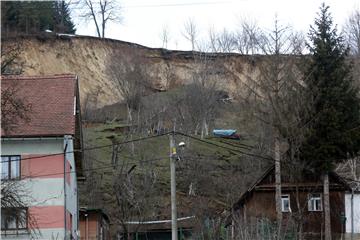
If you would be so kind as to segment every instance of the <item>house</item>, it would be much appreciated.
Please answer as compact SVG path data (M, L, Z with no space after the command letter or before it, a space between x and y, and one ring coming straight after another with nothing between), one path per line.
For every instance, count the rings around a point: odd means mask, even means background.
M306 239L322 239L324 231L323 187L320 174L309 172L304 172L301 177L296 178L288 174L282 174L282 186L281 205L283 216L282 227L284 232L289 236L293 235L301 231ZM265 171L263 175L244 193L233 207L232 228L234 235L246 231L251 235L268 235L275 231L276 212L275 203L275 175L274 166ZM345 232L345 192L351 189L344 180L334 172L330 172L329 177L330 204L331 214L331 226L333 239L339 239Z
M83 240L110 240L110 235L109 224L110 224L108 216L100 209L96 209L80 208L79 214L80 228L80 239Z
M2 204L1 215L1 239L77 239L78 221L78 203L77 180L82 177L82 141L78 81L76 75L65 74L49 76L1 76L1 83L2 93L10 89L11 98L19 101L15 105L8 101L3 105L2 114L13 114L14 121L10 128L2 122L1 137L1 164L2 196L4 186L13 185L21 186L15 190L22 204L13 204L7 207ZM16 109L11 112L11 108L18 107L19 103L29 106L26 119L16 115L20 114Z

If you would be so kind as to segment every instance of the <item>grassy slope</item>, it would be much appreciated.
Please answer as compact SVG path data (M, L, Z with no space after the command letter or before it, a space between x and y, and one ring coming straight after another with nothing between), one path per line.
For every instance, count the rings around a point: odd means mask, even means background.
M213 180L226 181L228 174L240 174L235 170L229 172L229 168L242 169L239 153L185 138L181 136L176 136L176 142L184 141L188 144L187 148L192 156L190 160L186 160L187 156L186 150L182 153L184 159L179 162L177 172L178 180L179 216L190 214L187 206L191 203L191 199L187 195L189 182L192 174L201 175L200 180L204 177L209 177ZM150 169L154 171L157 177L156 186L160 198L158 207L161 209L156 212L158 218L168 218L170 206L169 200L170 186L169 163L169 140L168 136L163 136L135 143L135 154L131 155L131 144L125 144L120 151L118 165L122 166L125 162L125 168L129 169L134 165L138 165L132 173L139 174L143 174L146 169ZM110 146L86 152L87 160L92 162L91 168L95 169L102 168L96 171L91 171L91 177L97 176L97 184L93 190L97 191L97 197L102 196L97 200L85 198L86 194L84 194L80 201L81 205L89 205L95 204L95 207L104 207L112 216L112 211L116 206L112 191L112 184L117 170L111 167L112 151ZM115 138L119 143L130 139L118 129L124 126L118 123L111 123L88 126L84 129L84 133L86 148L90 148L96 146L111 145L111 138ZM225 198L221 193L210 193L206 192L204 196L211 199L213 206L209 206L220 212L225 208L229 207L228 203ZM236 150L244 144L252 144L248 141L241 141L227 140L210 137L204 140L229 147ZM139 138L141 136L133 136L133 139ZM199 173L195 168L199 167ZM91 204L89 200L95 201ZM197 161L198 158L198 162L188 162L191 161ZM228 142L231 144L224 144Z

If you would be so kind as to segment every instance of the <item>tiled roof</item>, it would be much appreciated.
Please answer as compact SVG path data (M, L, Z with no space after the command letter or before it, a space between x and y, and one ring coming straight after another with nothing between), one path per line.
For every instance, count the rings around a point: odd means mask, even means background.
M28 121L19 120L17 124L8 131L4 133L2 125L1 133L2 137L23 137L36 136L40 137L45 136L75 135L74 97L76 96L77 86L77 79L75 75L67 74L61 74L63 75L41 76L1 76L1 85L2 91L7 88L14 87L16 88L16 95L22 99L25 103L30 105L30 111L27 113Z

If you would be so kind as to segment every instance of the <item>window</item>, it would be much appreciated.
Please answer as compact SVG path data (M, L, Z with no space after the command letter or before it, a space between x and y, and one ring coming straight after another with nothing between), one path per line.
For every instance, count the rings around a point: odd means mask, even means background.
M281 198L281 202L282 212L291 212L290 203L290 196L288 195L282 195Z
M28 209L26 208L2 208L1 211L1 230L18 230L27 229L28 223Z
M322 211L322 197L320 193L315 193L317 194L309 194L308 206L308 210L311 211Z
M16 179L20 178L20 156L1 156L1 178L2 180L11 179Z

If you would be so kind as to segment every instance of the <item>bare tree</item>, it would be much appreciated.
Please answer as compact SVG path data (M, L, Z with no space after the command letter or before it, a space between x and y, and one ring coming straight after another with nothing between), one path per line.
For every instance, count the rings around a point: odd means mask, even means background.
M170 38L170 31L168 26L166 25L164 25L162 29L160 34L160 38L162 43L162 48L167 48L168 46L168 45Z
M230 53L237 49L236 48L236 47L234 34L225 28L223 30L221 33L216 33L214 29L210 27L209 34L209 40L210 50L213 52Z
M199 32L198 28L194 19L193 18L189 18L184 24L184 30L183 35L191 44L192 51L194 51L196 48Z
M235 49L234 39L234 35L229 31L225 28L224 28L222 32L219 35L218 40L220 48L219 51L225 53L230 53L234 51Z
M290 152L292 157L291 161L295 161L301 143L304 137L306 127L302 125L302 114L306 114L305 107L307 104L306 99L301 95L303 87L301 80L301 73L298 68L297 64L299 61L297 55L300 43L294 44L294 35L290 32L288 27L283 27L275 20L274 29L270 32L261 36L261 41L255 40L257 44L256 49L259 49L266 55L258 61L258 72L254 69L253 76L248 76L246 85L248 90L242 97L250 109L254 117L264 124L265 127L270 129L272 139L269 152L274 156L275 172L275 197L277 217L278 237L282 236L281 232L282 224L281 195L281 163L288 157L284 154Z
M177 130L189 133L200 134L202 138L208 135L210 126L213 123L217 113L217 109L219 102L219 96L217 88L217 81L220 76L218 72L221 67L221 60L216 58L215 54L203 53L193 54L194 62L194 68L192 69L190 83L183 87L183 92L172 95L172 100L173 104L170 105L168 116L174 126Z
M36 218L32 214L28 214L25 210L30 203L34 202L33 198L31 197L31 193L28 188L26 182L18 180L2 180L0 186L1 184L1 205L4 215L10 216L17 221L18 226L28 226L28 231L29 237L36 237L39 233ZM5 221L5 219L1 219L1 221ZM6 161L2 159L1 162ZM7 231L2 229L5 233Z
M186 86L185 94L184 98L188 113L191 118L194 125L194 133L197 134L200 130L201 138L203 138L209 134L209 126L210 122L214 120L216 111L217 103L217 83L216 79L211 78L214 76L213 71L216 71L215 60L205 53L202 53L198 63L199 67L193 74L193 81L191 85Z
M95 110L98 108L98 103L100 95L104 93L100 86L96 86L88 92L85 95L84 99L82 103L83 107L82 106L83 120L88 121L93 121L97 119L96 112Z
M360 53L360 9L355 9L352 13L347 20L344 27L344 31L347 41L351 51L354 55L359 55Z
M112 78L119 93L123 100L126 105L128 114L128 123L132 123L133 119L133 112L140 109L141 101L142 96L145 95L147 89L150 88L149 83L147 70L145 60L140 55L134 54L128 59L123 59L119 61L122 52L115 52L111 58L111 62L108 66L109 73Z
M18 82L16 81L7 80L5 86L4 82L2 85L1 92L1 127L5 134L10 131L21 121L26 121L24 122L30 121L29 114L31 110L31 104L27 103L26 99L19 94L18 93L19 89Z
M345 24L343 32L344 32L346 39L347 45L349 46L352 60L353 60L353 75L355 82L359 87L360 85L360 9L355 9L352 13L347 20Z
M1 43L1 73L2 75L9 74L19 74L23 73L24 64L24 60L23 62L20 57L23 50L20 43L15 41L14 42L6 41Z
M360 157L352 157L354 158L350 158L343 163L337 166L336 171L337 172L343 176L347 181L351 183L351 187L356 191L360 190Z
M208 33L209 43L211 52L218 52L218 43L217 38L218 40L218 35L214 27L213 26L209 28Z
M108 22L121 22L122 19L121 14L121 8L117 0L96 0L98 1L90 0L82 0L78 3L84 8L84 12L80 15L87 21L91 19L94 24L99 38L104 38L107 25Z
M254 54L261 53L262 51L261 47L264 43L264 39L265 40L263 31L259 28L256 22L257 21L252 21L243 19L239 25L239 28L236 33L234 37L234 43L238 52L242 54Z
M159 156L157 156L151 152L149 153L145 152L149 146L149 142L135 142L135 152L131 145L117 145L118 140L113 138L113 157L116 158L114 168L112 172L114 176L107 187L103 190L107 193L111 195L110 202L107 206L116 206L116 208L110 210L115 221L119 225L119 230L125 239L129 239L129 232L136 232L139 226L133 222L143 222L144 220L153 219L158 216L156 210L159 205L159 189L157 185L158 175L156 164L153 163L159 160Z
M129 230L129 222L134 221L141 222L154 216L150 213L158 203L155 199L156 194L155 192L156 174L152 171L146 171L143 173L136 173L138 174L131 173L132 169L136 167L136 164L127 168L123 168L118 171L117 175L114 179L113 187L116 199L116 204L118 210L116 214L124 235L126 240Z

